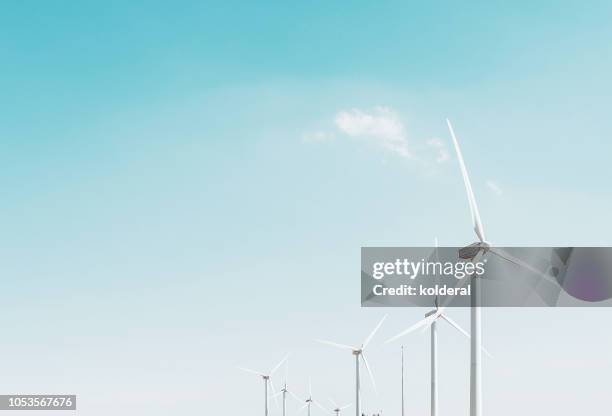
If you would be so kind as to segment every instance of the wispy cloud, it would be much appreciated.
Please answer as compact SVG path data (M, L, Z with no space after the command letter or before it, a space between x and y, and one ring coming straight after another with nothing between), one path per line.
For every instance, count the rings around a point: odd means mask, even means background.
M332 121L333 125L326 128L302 134L302 141L308 143L325 142L337 136L354 138L367 141L396 156L416 162L425 169L431 169L437 164L442 164L451 159L451 153L447 146L446 142L437 137L433 137L427 140L416 141L407 134L407 129L398 112L388 106L379 106L368 109L353 108L341 110L336 113Z
M377 107L370 111L364 111L359 109L355 109L340 111L335 117L334 121L336 126L339 131L351 137L357 138L362 137L371 140L386 149L402 157L409 158L413 156L410 150L408 141L406 137L404 125L395 111L387 107Z
M436 163L444 163L450 159L450 154L444 142L440 139L435 137L428 140L427 144L437 150L437 154Z
M497 195L500 196L504 193L497 183L491 180L487 180L486 183L487 188Z

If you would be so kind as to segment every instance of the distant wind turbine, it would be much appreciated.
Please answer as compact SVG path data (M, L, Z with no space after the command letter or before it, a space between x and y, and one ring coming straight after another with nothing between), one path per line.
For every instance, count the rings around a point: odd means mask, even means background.
M293 391L288 389L288 377L289 373L288 366L288 359L285 363L285 379L283 387L281 388L279 392L275 394L275 396L282 395L282 416L286 416L286 399L288 394L298 402L301 403L307 402L309 400L304 400L297 396ZM310 380L309 381L310 396L312 396L312 392ZM304 408L304 405L300 410Z
M304 409L305 407L307 410L307 416L311 416L311 405L314 404L326 413L329 413L330 411L324 407L317 401L314 400L312 396L312 384L310 378L309 381L309 393L308 398L304 399L306 400L299 399L299 397L295 396L299 401L302 401L306 403L298 410L298 412Z
M351 404L347 404L343 406L339 406L332 398L329 399L332 404L334 408L332 409L334 413L335 411L336 416L339 416L340 411L347 408L351 406Z
M276 396L280 394L282 394L282 416L286 416L286 401L287 393L292 394L294 398L295 398L299 401L302 401L290 391L289 391L287 386L288 382L288 361L289 363L288 359L285 363L285 378L283 388L281 388L280 392L275 395Z
M364 354L365 349L386 318L386 314L374 329L359 347L356 347L323 340L316 340L318 342L336 347L342 349L350 350L355 357L355 361L356 399L355 404L356 412L356 416L361 416L360 413L360 361L360 356L369 374L374 390L377 394L376 384L371 370Z
M265 416L268 416L268 384L270 384L273 394L275 394L274 384L271 379L271 377L280 367L287 359L289 355L287 355L274 367L267 373L257 371L253 370L247 368L239 367L238 368L243 371L258 375L263 378L264 384L264 402ZM275 402L277 398L274 396Z

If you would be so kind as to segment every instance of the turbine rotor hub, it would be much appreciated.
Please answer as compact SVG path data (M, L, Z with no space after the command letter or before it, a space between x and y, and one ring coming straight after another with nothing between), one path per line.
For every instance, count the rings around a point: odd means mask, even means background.
M459 258L466 260L472 260L482 251L483 254L487 252L490 248L490 244L486 242L476 242L460 249L459 250Z

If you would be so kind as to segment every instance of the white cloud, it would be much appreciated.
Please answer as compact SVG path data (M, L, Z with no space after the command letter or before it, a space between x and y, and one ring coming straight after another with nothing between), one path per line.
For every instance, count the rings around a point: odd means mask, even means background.
M321 142L333 139L334 138L334 134L329 132L323 131L317 131L313 132L308 132L303 134L301 139L305 142Z
M427 144L437 150L437 154L436 163L444 163L450 159L450 154L445 144L441 139L437 138L432 138L427 141Z
M395 111L387 107L377 107L369 112L358 109L344 110L339 112L335 118L335 124L338 129L345 134L351 137L362 137L367 138L375 142L387 150L406 158L411 158L412 156L405 133L405 129L403 124Z
M486 182L486 186L493 192L497 195L500 196L504 193L497 183L491 180L487 180Z
M414 143L408 140L405 126L397 112L392 107L378 106L367 110L356 108L338 111L333 120L335 129L330 128L308 132L302 135L302 142L307 143L319 143L328 141L338 136L346 136L366 140L393 154L417 163L424 168L431 168L435 163L440 164L447 162L451 157L451 153L448 148L446 142L436 137Z

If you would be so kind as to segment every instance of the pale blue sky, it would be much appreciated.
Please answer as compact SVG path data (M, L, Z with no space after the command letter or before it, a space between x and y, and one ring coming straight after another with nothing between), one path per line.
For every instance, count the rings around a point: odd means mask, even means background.
M612 7L608 2L514 2L510 4L439 2L266 3L218 2L4 2L0 7L0 189L1 264L5 280L0 291L3 363L0 393L75 392L83 415L243 414L260 410L260 381L235 370L236 365L266 369L291 350L292 380L302 393L311 374L315 389L342 402L352 400L353 361L312 342L318 336L349 343L362 341L383 311L359 309L359 250L362 245L424 245L437 236L444 245L471 243L468 209L455 156L437 164L433 138L450 150L444 118L453 119L472 178L489 240L499 244L610 245L612 200L609 191L612 126L610 122ZM484 340L497 359L485 365L485 409L502 416L540 409L559 416L601 410L606 402L612 335L604 329L608 310L485 310ZM455 406L467 412L468 344L448 328L441 328L441 407L446 414ZM398 410L395 349L373 341L372 359L387 415ZM406 346L418 360L408 374L409 411L424 414L427 408L427 339L417 336ZM363 125L345 131L336 123L340 114L380 116L400 127L400 133ZM393 310L377 342L419 318L424 310ZM406 159L384 145L398 139L414 156ZM467 311L457 310L456 319L467 327Z

